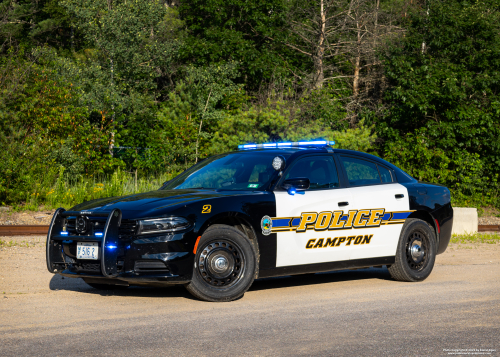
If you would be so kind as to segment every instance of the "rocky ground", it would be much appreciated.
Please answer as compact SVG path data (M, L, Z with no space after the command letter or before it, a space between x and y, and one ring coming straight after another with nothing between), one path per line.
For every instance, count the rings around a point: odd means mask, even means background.
M481 225L500 225L500 217L492 216L487 216L483 217L479 217L478 220L478 224Z
M52 216L56 210L46 211L42 211L34 212L30 211L14 212L10 210L6 210L4 207L0 207L0 221L0 225L49 225L51 221Z

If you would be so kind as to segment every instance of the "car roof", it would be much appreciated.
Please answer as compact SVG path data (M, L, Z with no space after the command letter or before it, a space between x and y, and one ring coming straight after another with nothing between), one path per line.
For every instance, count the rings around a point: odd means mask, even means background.
M404 170L377 156L363 152L354 150L340 149L329 146L321 146L317 147L298 147L257 149L239 150L231 153L243 153L247 154L256 153L269 153L277 155L284 154L289 156L289 159L294 160L299 157L308 154L331 153L347 155L353 155L362 158L368 159L386 166L396 171L398 171L411 178Z
M254 149L234 151L233 153L251 154L252 153L269 153L278 155L283 154L293 155L295 157L304 155L308 154L323 153L332 153L352 155L360 156L368 159L373 160L393 168L400 169L383 159L374 155L373 155L359 151L343 149L339 149L333 148L329 146L322 146L320 147L295 147L281 148L259 149Z

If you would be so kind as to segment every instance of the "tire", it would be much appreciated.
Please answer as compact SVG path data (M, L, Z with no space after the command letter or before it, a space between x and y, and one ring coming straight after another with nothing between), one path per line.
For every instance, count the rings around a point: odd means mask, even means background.
M193 269L193 276L191 281L186 287L189 292L198 299L213 302L225 302L235 300L243 296L253 282L256 275L257 265L257 255L254 247L246 235L234 227L223 225L214 225L207 229L200 239Z
M90 283L84 280L86 284L90 286L95 289L100 290L124 290L128 288L128 286L124 285L103 284L95 283Z
M395 259L395 263L388 268L389 272L394 279L399 281L414 282L425 280L431 273L435 262L436 252L436 240L434 231L425 221L418 219L407 219L401 232Z

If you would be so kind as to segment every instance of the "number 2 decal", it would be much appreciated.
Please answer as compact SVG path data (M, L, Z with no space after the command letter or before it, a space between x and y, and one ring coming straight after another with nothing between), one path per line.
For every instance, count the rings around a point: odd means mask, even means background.
M211 211L211 205L204 205L202 211L202 213L210 213Z

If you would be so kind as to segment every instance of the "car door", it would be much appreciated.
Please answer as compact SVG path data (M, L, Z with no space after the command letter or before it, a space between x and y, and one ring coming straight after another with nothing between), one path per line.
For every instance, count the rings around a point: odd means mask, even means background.
M342 229L330 230L332 223L341 219L341 214L335 212L350 209L349 204L352 199L348 188L341 187L337 168L332 154L307 156L297 159L285 173L281 183L288 179L303 177L309 178L311 184L309 189L302 194L292 195L279 187L275 192L277 217L272 219L272 231L277 233L277 256L276 267L312 264L345 260L349 259L349 246L345 247L344 240L339 244L339 237L345 235Z
M352 260L395 255L401 230L406 218L410 215L408 192L404 186L395 182L394 175L390 169L379 163L352 155L340 155L343 169L349 184L352 197L351 208L357 211L350 236L355 236L350 256Z

